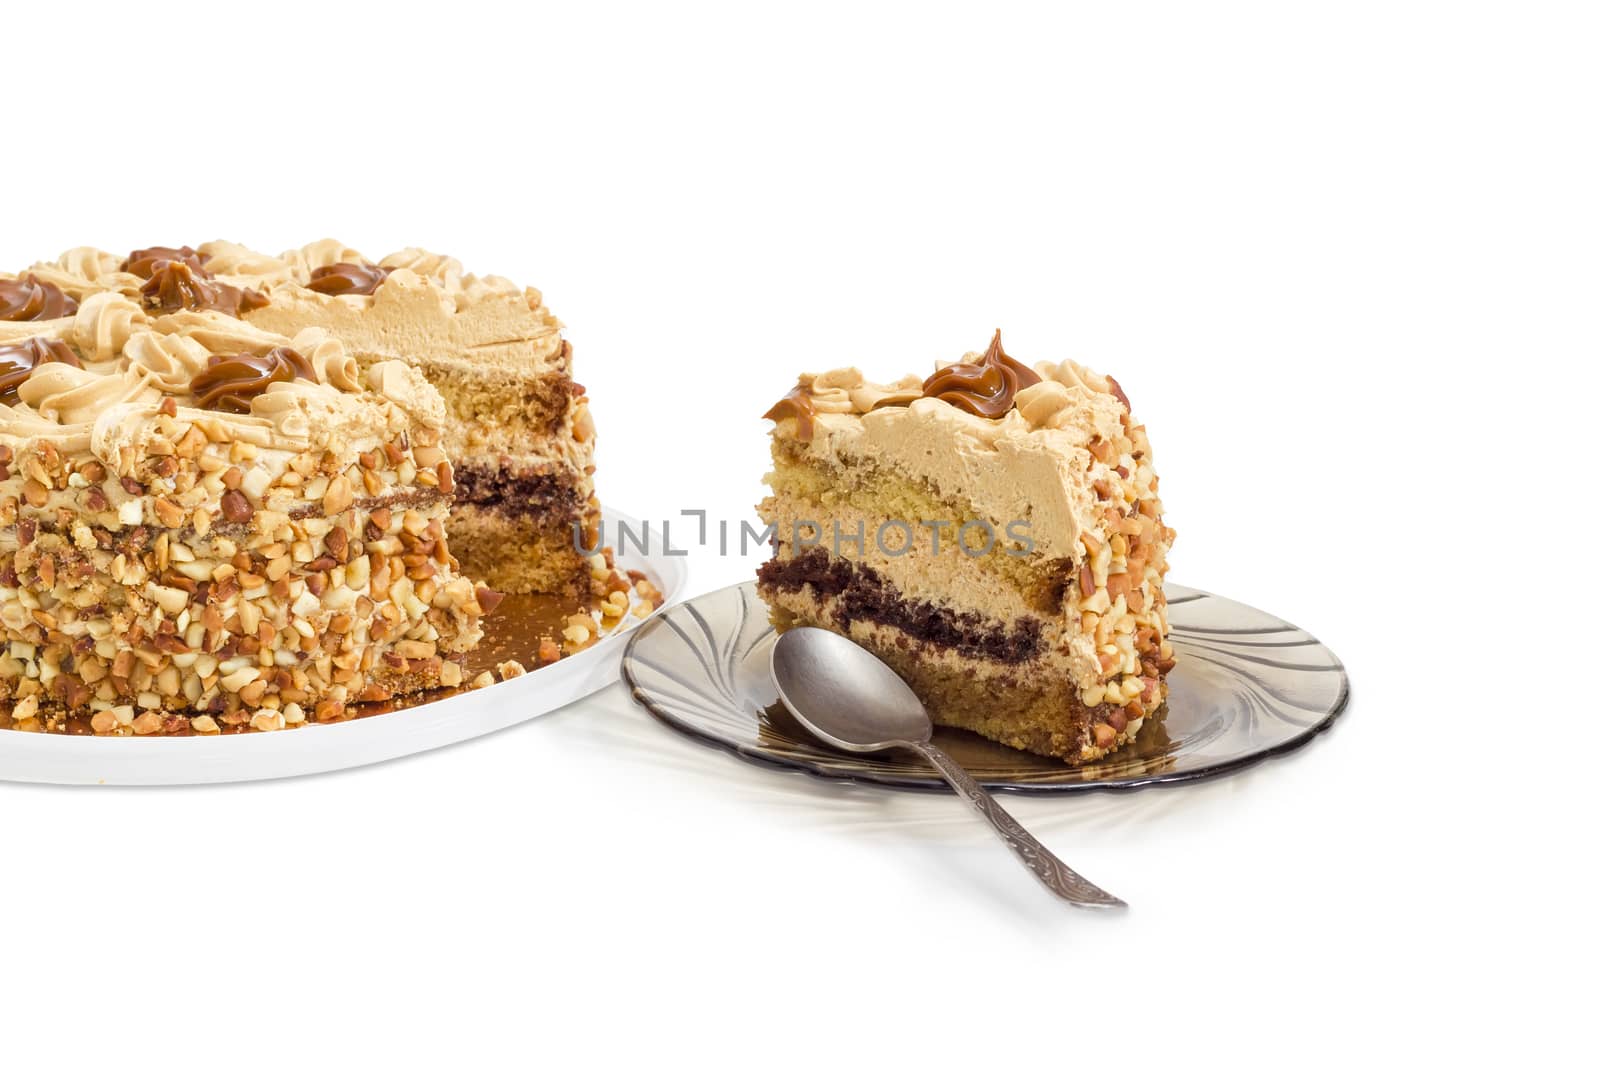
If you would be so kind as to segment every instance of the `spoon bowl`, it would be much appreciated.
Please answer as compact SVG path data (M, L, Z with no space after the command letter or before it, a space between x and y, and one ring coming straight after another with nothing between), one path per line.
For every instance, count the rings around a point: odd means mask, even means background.
M772 656L771 674L782 701L807 729L826 742L849 752L871 752L931 740L933 725L922 703L908 685L880 659L841 635L820 628L808 627L786 631L776 642Z

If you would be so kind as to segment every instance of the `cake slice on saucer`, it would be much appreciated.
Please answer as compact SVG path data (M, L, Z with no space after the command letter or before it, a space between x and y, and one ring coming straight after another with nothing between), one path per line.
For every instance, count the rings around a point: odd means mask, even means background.
M773 467L759 512L773 532L774 555L758 572L758 589L780 627L818 625L845 634L883 658L913 687L938 724L966 729L1003 744L1078 764L1099 760L1134 738L1146 721L1163 709L1173 657L1162 585L1173 532L1164 523L1149 440L1116 381L1069 360L1027 366L1005 353L998 330L986 350L938 367L931 376L874 384L853 367L805 376L771 410Z

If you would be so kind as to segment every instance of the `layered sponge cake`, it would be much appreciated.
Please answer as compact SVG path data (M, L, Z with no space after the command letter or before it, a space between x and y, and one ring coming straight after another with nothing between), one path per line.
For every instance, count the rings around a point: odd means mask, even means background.
M771 493L758 508L773 534L774 554L758 571L758 589L780 627L813 624L843 633L882 657L913 687L938 724L968 729L1000 743L1078 764L1100 759L1131 740L1165 702L1167 673L1174 664L1162 585L1173 532L1164 524L1149 441L1116 381L1070 361L1026 366L1004 353L998 331L988 349L939 368L931 376L875 385L853 368L806 376L773 407Z

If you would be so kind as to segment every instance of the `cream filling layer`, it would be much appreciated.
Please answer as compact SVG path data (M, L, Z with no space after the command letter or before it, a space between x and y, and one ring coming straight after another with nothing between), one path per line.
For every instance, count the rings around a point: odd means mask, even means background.
M1074 559L1080 554L1079 534L1094 524L1093 459L1085 447L1096 434L1107 436L1120 433L1121 409L1113 398L1098 397L1082 408L1084 422L1058 429L1032 430L1016 410L995 421L972 416L938 399L920 399L905 407L880 408L865 415L824 413L815 416L813 437L806 449L808 460L823 465L876 464L969 500L979 515L1001 528L1014 521L1025 521L1037 531L1036 549L1047 557ZM774 433L786 438L794 436L794 420L787 420Z

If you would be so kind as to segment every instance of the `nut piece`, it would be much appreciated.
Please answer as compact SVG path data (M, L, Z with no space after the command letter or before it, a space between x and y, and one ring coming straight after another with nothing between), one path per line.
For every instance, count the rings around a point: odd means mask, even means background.
M323 511L325 515L331 516L347 509L353 501L354 495L352 487L347 477L340 473L330 479L322 500Z
M253 515L255 509L244 494L237 489L230 489L224 493L221 499L221 509L226 519L235 523L244 523L249 521Z
M165 527L174 529L182 525L184 514L182 508L172 500L164 496L154 498L154 507L157 518Z
M274 731L282 728L284 724L282 714L272 710L264 709L251 716L250 725L257 731Z
M504 599L506 594L494 590L479 582L475 588L475 598L484 616L491 615Z

